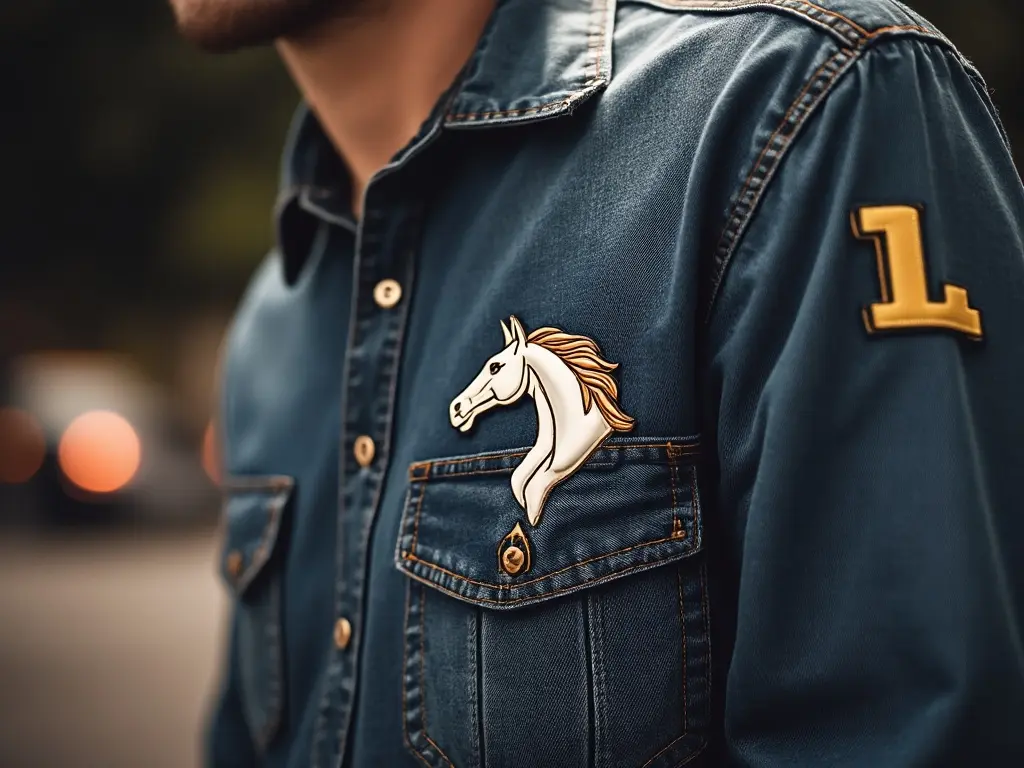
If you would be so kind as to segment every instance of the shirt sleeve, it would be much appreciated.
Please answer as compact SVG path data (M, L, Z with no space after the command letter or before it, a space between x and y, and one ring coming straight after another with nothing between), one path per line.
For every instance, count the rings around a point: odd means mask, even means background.
M770 184L724 276L708 329L707 403L717 455L713 528L736 584L726 621L736 633L724 685L724 720L730 764L844 766L1024 765L1024 651L1021 638L1024 576L1024 191L989 103L952 51L926 40L907 38L880 42L864 53L806 124Z

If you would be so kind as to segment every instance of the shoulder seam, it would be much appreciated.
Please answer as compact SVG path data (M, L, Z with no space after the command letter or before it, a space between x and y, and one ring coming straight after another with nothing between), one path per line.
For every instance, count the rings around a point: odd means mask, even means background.
M843 44L853 47L863 45L878 35L902 32L912 32L949 43L939 31L918 25L890 25L869 30L839 12L827 9L808 0L633 0L642 4L670 10L686 10L698 12L721 13L764 10L781 12L795 17L834 36Z
M713 253L710 286L704 320L705 325L710 322L717 297L732 256L756 211L777 169L803 126L841 77L860 57L861 47L857 49L841 48L830 57L818 68L799 93L766 143L734 200L727 216L726 223Z
M725 225L713 252L710 273L710 285L705 303L704 324L710 323L718 294L725 277L729 264L779 167L806 123L842 78L873 44L887 37L891 40L911 36L953 54L970 75L971 70L966 65L956 48L942 36L930 34L926 36L899 34L907 31L907 27L882 27L864 37L858 45L851 47L842 47L830 56L813 74L792 103L762 149L729 208ZM660 2L687 2L687 0L656 0Z

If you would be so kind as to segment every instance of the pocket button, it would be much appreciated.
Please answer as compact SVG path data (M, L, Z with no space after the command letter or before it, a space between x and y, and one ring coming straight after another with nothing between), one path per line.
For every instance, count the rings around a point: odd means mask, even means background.
M228 575L232 578L237 578L241 573L243 565L243 555L237 550L233 550L227 555L226 562L226 568Z
M340 650L345 650L349 644L351 639L352 631L351 622L346 618L342 617L337 620L334 629L334 639L336 647Z
M525 556L522 550L516 546L511 546L505 550L502 556L502 564L505 571L510 575L515 575L519 573L523 566L525 561Z

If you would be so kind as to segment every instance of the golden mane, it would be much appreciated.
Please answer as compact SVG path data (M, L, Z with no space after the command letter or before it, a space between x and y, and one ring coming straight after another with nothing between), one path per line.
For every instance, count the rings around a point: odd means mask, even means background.
M610 426L617 431L630 431L636 421L624 412L618 404L618 384L610 374L619 364L609 362L602 357L600 348L593 340L585 336L569 334L553 327L541 327L530 333L527 340L544 348L558 356L578 379L582 394L584 413L588 413L595 402L601 413Z

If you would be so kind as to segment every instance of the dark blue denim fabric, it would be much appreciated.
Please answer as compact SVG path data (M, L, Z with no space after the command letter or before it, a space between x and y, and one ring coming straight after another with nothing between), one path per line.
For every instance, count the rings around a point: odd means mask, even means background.
M983 82L946 39L922 19L890 0L502 0L463 74L416 137L369 185L358 225L350 216L345 172L311 115L299 112L285 154L276 246L252 282L226 343L221 421L226 455L224 576L236 599L223 690L211 720L208 763L219 766L675 766L680 765L941 766L1024 764L1024 649L1021 638L1024 534L1019 478L1024 457L1024 193ZM514 315L531 331L548 325L592 338L616 368L620 405L636 424L613 436L549 494L540 524L530 525L511 489L511 474L538 436L538 416L527 400L483 414L465 433L451 426L451 402L504 344L501 323ZM985 321L983 341L936 329L897 335L868 334L861 313L885 297L875 248L853 234L850 215L863 205L921 205L929 295L941 299L943 282L964 287ZM516 525L528 566L514 575L500 565ZM401 300L388 308L373 299L384 278L401 284ZM363 467L353 453L359 435L373 439L374 457ZM346 644L333 639L340 617L352 628Z

